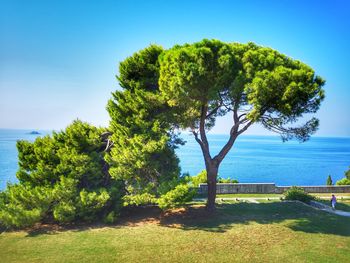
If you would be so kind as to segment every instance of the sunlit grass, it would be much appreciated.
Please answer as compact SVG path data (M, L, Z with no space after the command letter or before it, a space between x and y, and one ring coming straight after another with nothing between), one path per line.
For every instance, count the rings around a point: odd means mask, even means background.
M144 210L135 215L131 214L130 223L127 217L114 226L94 225L81 227L77 226L72 228L46 229L6 233L0 234L0 254L1 262L347 262L350 257L350 218L342 217L313 209L296 203L270 202L256 204L231 201L231 203L218 204L217 214L211 216L207 214L202 206L189 207L187 210L181 209L163 214L155 208L147 214Z

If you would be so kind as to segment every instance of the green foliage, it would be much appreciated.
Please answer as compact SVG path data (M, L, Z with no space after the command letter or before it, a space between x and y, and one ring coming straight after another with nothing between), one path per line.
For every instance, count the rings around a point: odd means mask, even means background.
M331 175L328 175L326 185L333 185L333 181L332 180Z
M350 179L346 178L343 178L339 180L336 182L336 185L350 185Z
M201 111L205 108L206 121L205 125L208 130L214 126L216 117L224 115L231 111L244 112L240 124L252 122L259 122L269 130L279 133L285 141L294 137L303 141L318 128L318 120L314 118L299 127L288 127L288 124L292 124L305 113L313 113L317 111L324 96L323 86L325 82L321 77L317 76L309 66L282 54L270 48L258 46L253 43L244 44L236 43L226 43L215 40L205 40L192 44L177 45L161 54L159 62L159 81L160 89L169 106L173 108L177 117L177 123L184 128L199 129Z
M111 211L111 212L107 214L105 218L103 220L104 223L108 224L112 224L116 222L118 215L115 211Z
M348 169L348 170L344 172L345 176L345 178L341 178L343 179L337 181L336 184L337 185L350 185L350 169Z
M157 196L163 195L164 194L171 190L173 190L177 185L182 184L190 184L191 182L191 176L188 174L184 174L180 177L175 177L170 180L165 180L161 183L159 185L157 189Z
M61 202L56 205L53 209L53 218L59 222L70 222L75 220L76 216L76 208L73 201L69 202Z
M346 171L345 172L345 177L350 180L350 168Z
M199 187L199 184L203 183L207 183L207 174L206 170L203 170L195 176L190 177L190 181L194 187ZM238 183L238 180L232 179L230 177L226 179L219 177L217 179L218 184L219 183Z
M195 176L192 176L191 178L191 182L194 187L199 187L199 184L203 183L207 183L207 174L206 170L203 170Z
M285 200L296 200L307 203L315 199L315 197L305 192L304 189L296 186L292 186L291 188L284 192Z
M0 202L0 223L7 227L22 227L29 226L39 221L47 212L53 199L51 189L44 187L36 187L32 188L24 185L8 185L6 190L1 193Z
M232 179L229 177L225 179L220 177L219 177L217 181L219 182L217 183L239 183L238 180L234 179Z
M293 126L303 114L317 112L324 95L323 86L325 82L322 78L316 75L312 68L296 60L290 58L270 48L258 46L253 43L244 44L223 42L205 39L193 44L177 45L165 51L159 46L152 45L132 55L120 64L118 79L123 90L114 92L113 97L108 104L107 109L111 117L110 130L113 134L111 138L114 145L106 159L110 166L110 173L114 179L122 179L128 188L133 190L131 194L141 194L146 191L155 195L165 190L158 191L164 183L179 177L178 159L173 151L180 142L174 131L178 128L189 128L201 146L207 166L211 172L209 176L217 178L218 167L238 136L255 123L260 123L268 129L280 134L284 141L294 137L302 141L306 140L317 130L318 120L314 117L298 128ZM234 117L229 141L216 157L211 158L205 132L214 126L217 117L225 115L232 111ZM209 198L213 202L213 195Z
M71 222L76 220L91 221L101 219L113 211L113 216L116 217L121 207L124 186L123 182L113 179L106 170L107 165L104 159L104 143L101 137L102 130L77 120L61 132L54 132L52 136L39 137L33 143L25 141L19 141L17 145L19 153L19 170L17 174L20 183L16 185L9 185L2 195L0 202L1 211L0 216L1 223L9 227L19 227L28 226L47 218L52 218L58 222Z
M196 190L191 188L189 185L185 184L179 184L172 190L161 196L158 200L158 204L161 209L165 210L171 208L179 207L184 205L187 202L191 201L195 195L196 194Z
M102 188L99 189L94 191L88 191L84 189L80 192L80 198L78 203L80 207L79 212L79 217L87 221L92 221L96 219L96 215L100 214L107 205L107 203L110 199L110 195L107 190L108 189Z
M160 95L158 84L159 74L159 66L158 57L164 51L160 46L151 45L151 46L137 53L120 63L118 80L123 90L114 92L113 97L108 103L107 108L111 118L110 129L112 135L110 138L114 145L106 158L107 161L110 165L110 174L115 179L120 179L124 181L128 190L130 195L136 195L148 192L153 195L156 195L160 186L166 182L178 179L180 172L179 161L174 151L177 144L181 142L172 131L171 122L171 114L169 114L169 108Z
M125 206L138 206L143 205L156 204L157 202L157 200L155 196L149 193L142 193L144 194L126 195L123 197L124 205Z

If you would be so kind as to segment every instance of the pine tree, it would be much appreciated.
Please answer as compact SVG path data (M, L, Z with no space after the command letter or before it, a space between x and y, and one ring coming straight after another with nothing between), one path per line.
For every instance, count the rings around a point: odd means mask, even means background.
M332 180L331 175L328 175L327 181L326 184L329 185L333 185L333 181Z

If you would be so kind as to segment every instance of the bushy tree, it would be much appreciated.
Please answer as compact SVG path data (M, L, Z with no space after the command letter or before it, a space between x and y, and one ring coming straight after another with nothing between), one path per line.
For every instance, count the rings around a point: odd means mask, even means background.
M161 209L165 210L170 208L174 208L182 206L187 202L191 201L195 195L196 194L196 190L191 188L188 184L178 184L174 189L169 191L158 199L158 204Z
M54 132L52 136L39 137L33 143L26 141L18 141L17 146L19 154L19 170L17 174L19 184L9 185L2 195L0 202L0 220L4 225L18 227L31 225L36 222L44 220L54 220L58 222L69 222L77 220L90 221L102 219L111 213L116 217L121 206L124 186L122 181L111 178L108 172L108 167L104 160L104 150L106 146L100 135L105 131L78 120L67 127L64 131Z
M350 185L350 179L346 178L343 178L339 180L336 182L336 185Z
M350 185L350 169L348 169L348 170L344 172L345 177L341 179L336 182L336 185Z
M296 186L292 186L292 187L283 193L285 198L285 200L292 200L299 201L303 202L308 203L313 200L315 200L315 197L311 195L304 191L304 189Z
M301 62L286 56L270 48L262 47L254 44L226 43L215 40L204 40L197 43L191 44L177 45L161 54L159 62L159 88L167 103L173 110L178 125L182 128L190 129L201 148L206 166L208 183L208 195L207 208L211 211L215 209L216 184L219 166L233 145L238 136L245 132L253 123L259 123L268 129L281 135L283 140L294 138L304 141L315 132L318 126L317 118L312 118L303 125L296 126L295 124L302 115L317 112L324 95L323 86L325 82L322 78L316 75L313 69ZM232 113L232 125L227 142L216 156L211 155L209 142L206 134L215 124L216 117Z
M130 196L126 198L126 203L141 202L141 200L153 200L143 193L152 194L155 198L159 193L160 188L164 193L175 186L169 182L177 181L180 173L179 161L174 151L177 144L182 142L174 135L169 108L160 95L158 83L159 75L159 66L158 57L164 51L161 47L153 45L132 55L120 63L118 80L122 89L113 93L113 98L108 102L107 109L111 118L109 129L111 133L110 140L113 145L109 154L106 159L110 165L110 173L113 178L125 181L127 191Z

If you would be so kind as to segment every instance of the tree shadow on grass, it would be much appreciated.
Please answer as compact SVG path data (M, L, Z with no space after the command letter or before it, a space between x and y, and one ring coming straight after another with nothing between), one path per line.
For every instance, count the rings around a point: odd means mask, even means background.
M164 215L160 221L160 225L167 227L174 227L186 230L199 230L223 233L237 225L248 224L255 222L261 224L268 224L285 222L285 226L295 231L300 231L310 233L318 233L331 234L343 236L350 236L350 218L338 216L314 209L298 203L270 202L272 203L261 203L257 204L251 203L244 203L222 204L218 205L216 213L212 215L206 212L204 206L198 207L190 207L185 210L174 211Z
M43 223L39 223L29 228L23 230L27 232L26 237L35 237L41 235L54 235L59 233L68 231L75 232L87 231L88 230L105 228L112 228L133 227L142 225L147 224L154 224L158 225L160 220L161 214L162 212L160 208L153 206L148 206L146 207L134 207L124 208L118 221L114 224L107 224L100 222L93 223L83 222L79 222L64 224L59 224L52 222Z
M66 225L48 224L41 224L27 230L27 237L33 237L44 234L51 235L67 231L77 232L107 227L112 228L135 227L150 224L158 225L163 227L176 228L184 230L198 230L212 232L223 233L239 225L247 225L252 223L265 224L282 223L287 227L295 231L300 231L308 233L317 233L330 234L344 236L350 236L350 218L331 214L311 208L299 203L270 202L268 203L240 203L218 204L217 211L213 214L209 214L205 209L204 205L190 206L183 208L163 212L157 207L142 207L125 209L117 223L112 225L108 225L101 223L90 224L86 223L79 223Z

